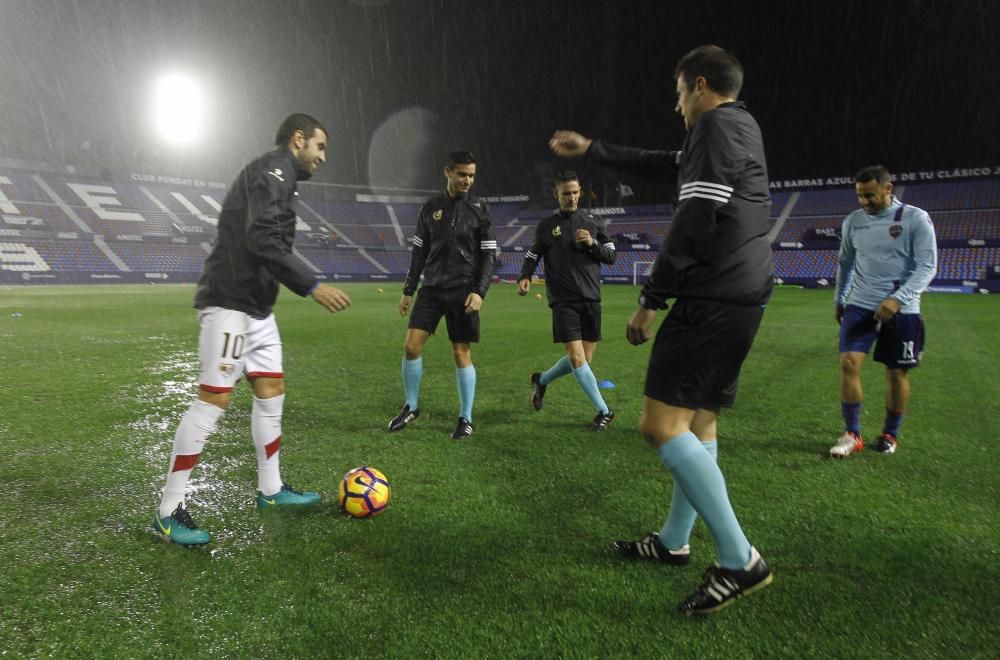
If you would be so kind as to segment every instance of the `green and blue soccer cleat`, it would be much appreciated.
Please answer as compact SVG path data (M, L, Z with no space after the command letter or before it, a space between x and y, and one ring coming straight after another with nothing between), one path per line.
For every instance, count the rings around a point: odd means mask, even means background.
M197 527L187 510L183 508L183 504L179 504L169 517L160 518L158 514L154 514L153 528L167 540L174 543L185 546L201 545L209 543L211 538L207 532Z
M276 494L266 496L258 490L256 494L256 502L259 509L266 509L278 506L295 505L310 505L319 502L321 498L320 494L315 492L305 492L297 490L287 483L283 483L281 488Z

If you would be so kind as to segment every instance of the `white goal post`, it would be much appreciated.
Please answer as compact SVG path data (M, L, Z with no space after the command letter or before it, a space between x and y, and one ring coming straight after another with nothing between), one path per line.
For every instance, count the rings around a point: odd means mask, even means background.
M635 261L633 264L632 284L635 285L643 284L645 282L645 278L650 274L654 261Z

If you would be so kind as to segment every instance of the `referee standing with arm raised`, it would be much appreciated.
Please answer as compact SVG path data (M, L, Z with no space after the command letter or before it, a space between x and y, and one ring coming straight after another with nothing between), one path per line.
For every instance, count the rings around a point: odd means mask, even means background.
M648 366L640 431L656 449L675 482L670 514L662 529L638 541L619 541L615 545L625 555L683 565L690 561L689 534L697 514L707 523L716 545L718 561L707 569L702 585L678 606L686 614L710 614L770 584L774 578L766 562L744 535L729 500L724 477L716 463L717 419L721 408L733 405L741 366L750 349L773 286L773 266L768 238L770 198L765 157L760 127L737 98L743 83L743 69L734 55L716 46L702 46L686 54L675 68L678 113L682 115L688 132L681 151L664 151L615 146L568 131L556 131L549 143L556 155L590 157L644 176L677 181L677 201L672 222L627 328L628 342L637 345L650 339L656 315L672 297L677 300L656 334Z

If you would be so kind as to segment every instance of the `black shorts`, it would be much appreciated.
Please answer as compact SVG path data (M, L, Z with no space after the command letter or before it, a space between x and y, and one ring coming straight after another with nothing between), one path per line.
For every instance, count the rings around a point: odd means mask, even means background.
M740 371L761 322L763 311L762 306L745 306L705 300L679 299L670 311L657 333L650 357L644 395L670 405L686 408L715 410L733 405Z
M433 335L442 316L445 317L449 339L454 343L475 343L479 341L480 329L479 311L467 314L465 310L465 300L468 294L464 287L443 289L423 287L418 292L410 316L408 327L423 330Z
M565 343L570 341L581 340L591 342L599 342L601 338L601 304L597 302L573 302L569 303L557 303L552 306L552 317L553 341L557 343Z

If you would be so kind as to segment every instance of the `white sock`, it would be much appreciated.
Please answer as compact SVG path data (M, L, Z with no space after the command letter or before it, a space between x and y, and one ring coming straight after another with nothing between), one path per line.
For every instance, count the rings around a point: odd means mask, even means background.
M279 460L281 440L281 424L284 398L284 394L268 399L260 399L254 396L252 412L252 437L256 452L258 467L258 490L265 495L273 495L280 491L282 484L279 467Z
M191 405L179 424L175 433L172 452L169 463L166 484L163 490L159 507L159 516L163 518L171 515L175 508L184 501L184 493L192 471L202 451L205 442L214 429L224 410L201 400L195 400Z

